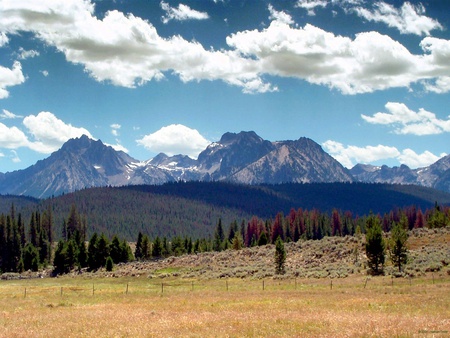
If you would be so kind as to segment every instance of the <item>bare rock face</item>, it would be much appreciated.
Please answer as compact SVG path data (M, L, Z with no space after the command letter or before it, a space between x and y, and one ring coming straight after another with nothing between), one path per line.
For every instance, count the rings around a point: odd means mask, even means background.
M428 167L412 169L405 165L391 168L384 165L380 167L370 165L358 164L353 167L350 171L355 180L360 182L377 183L402 184L411 184L434 188L443 191L450 192L450 155L447 155Z
M67 141L62 147L47 158L23 170L0 174L0 194L26 195L41 198L91 187L145 184L161 184L172 181L226 181L247 184L260 184L330 182L349 182L353 181L387 183L414 184L450 191L450 155L441 159L429 167L413 170L404 165L392 168L385 166L380 167L358 164L349 171L327 153L315 141L303 137L297 140L271 142L263 139L253 131L243 132L237 133L225 133L219 141L211 144L195 159L182 155L168 156L162 153L147 161L139 161L122 152L105 145L99 140L95 141L85 136Z

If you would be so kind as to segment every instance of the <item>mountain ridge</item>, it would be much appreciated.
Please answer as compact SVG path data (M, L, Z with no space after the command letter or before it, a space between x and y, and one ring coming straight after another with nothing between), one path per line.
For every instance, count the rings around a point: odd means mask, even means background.
M297 140L271 141L265 140L252 131L242 131L238 133L226 132L219 141L210 143L195 160L185 155L168 156L162 153L147 161L139 161L121 151L117 151L100 140L94 140L84 135L78 138L68 140L63 146L48 157L25 169L12 172L0 173L0 194L26 195L39 198L43 198L91 187L136 185L147 184L155 185L179 181L224 181L242 184L320 183L345 182L357 182L413 184L436 188L450 192L450 156L445 157L428 167L414 170L404 165L392 168L385 166L379 167L359 164L349 170L323 150L321 146L309 138L301 137Z

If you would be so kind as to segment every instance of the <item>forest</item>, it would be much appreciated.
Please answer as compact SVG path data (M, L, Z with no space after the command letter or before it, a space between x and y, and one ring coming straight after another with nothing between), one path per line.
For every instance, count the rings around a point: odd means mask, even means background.
M90 188L63 195L41 200L26 197L12 196L0 196L0 213L9 214L12 203L28 223L35 211L42 213L50 208L52 213L55 240L60 240L64 221L69 213L72 205L76 205L78 211L87 221L87 238L95 232L111 238L116 235L134 243L139 232L153 238L191 237L193 240L212 237L219 219L227 226L236 220L240 225L243 219L247 222L255 216L263 220L272 219L280 212L286 215L291 213L291 209L315 210L329 216L336 209L343 215L347 210L355 218L371 213L383 215L395 209L413 206L422 210L433 208L436 201L441 205L450 205L450 194L423 187L402 185L351 183L256 185L251 186L218 182L177 182L161 185L149 185L116 187Z
M343 212L335 208L330 213L312 209L292 208L286 215L280 211L272 218L261 218L254 216L240 221L236 218L227 224L219 217L215 226L213 236L194 237L177 233L172 236L151 236L139 230L135 235L135 250L132 252L129 242L115 234L110 236L92 231L88 242L89 219L79 212L77 205L71 204L69 212L63 220L59 233L55 232L55 224L52 205L48 204L44 211L35 210L26 220L12 203L9 212L0 214L0 272L21 272L25 270L37 271L52 265L54 275L68 272L74 269L86 268L92 271L104 267L110 271L114 264L136 260L146 260L208 251L237 250L246 247L273 244L278 240L285 242L304 240L319 240L327 236L350 236L366 233L372 223L378 223L380 231L389 232L395 227L410 230L416 228L442 228L450 225L450 207L436 204L432 207L424 210L415 206L396 208L382 214L355 215L350 211Z

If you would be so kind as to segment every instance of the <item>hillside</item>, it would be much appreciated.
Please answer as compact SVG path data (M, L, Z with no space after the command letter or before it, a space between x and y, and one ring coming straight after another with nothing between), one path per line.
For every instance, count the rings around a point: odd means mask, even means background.
M424 210L434 206L435 202L445 205L450 204L450 194L428 188L413 186L357 183L256 185L242 185L219 182L179 182L160 185L149 185L84 189L73 193L39 201L22 197L4 196L0 199L0 213L9 213L13 202L17 212L21 212L26 224L29 222L31 212L38 204L41 211L46 210L48 205L52 206L55 232L59 237L64 219L68 216L71 205L75 204L80 214L87 219L89 235L93 232L104 233L109 236L117 234L131 241L136 240L135 236L140 231L147 234L152 238L156 236L171 238L175 236L188 236L194 238L211 237L220 217L225 227L235 220L240 224L243 219L247 223L253 215L263 219L273 219L279 211L287 215L292 208L315 209L329 213L335 208L342 211L351 211L353 215L363 216L371 212L383 214L395 209L413 205Z

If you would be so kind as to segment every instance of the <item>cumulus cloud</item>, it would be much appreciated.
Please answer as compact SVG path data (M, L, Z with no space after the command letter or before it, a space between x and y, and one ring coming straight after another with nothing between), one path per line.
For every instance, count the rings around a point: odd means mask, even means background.
M19 129L15 126L9 127L1 123L0 124L0 148L15 149L21 147L25 147L29 146L29 142L27 136Z
M447 155L444 153L437 156L432 153L428 151L424 151L422 154L418 154L414 151L408 148L402 151L402 154L397 157L400 163L405 164L412 168L416 168L425 167L430 165L434 163L438 160Z
M347 168L351 168L358 163L365 163L365 164L382 160L395 159L411 168L417 168L431 165L446 154L441 154L438 156L428 151L418 154L412 150L407 148L400 152L396 147L381 145L360 147L351 145L346 146L341 143L331 140L329 140L321 144L327 152Z
M353 167L357 163L368 163L380 160L387 159L397 158L400 154L397 148L383 145L361 147L355 146L345 146L341 143L332 140L328 140L322 144L325 150L345 167L349 168Z
M58 149L67 141L72 138L76 138L85 135L91 138L93 138L89 131L84 128L79 127L75 127L62 121L50 112L40 112L37 116L31 115L24 118L23 123L24 125L32 136L33 140L29 142L28 147L40 153L50 153Z
M400 8L395 8L393 5L380 1L373 4L373 8L372 10L362 7L357 7L353 9L358 15L369 21L380 22L387 24L390 27L398 29L403 34L430 35L430 31L438 29L441 30L443 29L442 25L437 21L424 15L425 13L425 8L421 3L414 5L409 2L405 2Z
M190 156L192 158L197 158L198 154L206 148L211 142L206 139L195 129L190 128L180 124L174 124L164 127L153 133L145 136L141 139L137 140L137 143L154 152L163 152L170 156L178 154L182 154Z
M15 61L11 69L1 66L0 67L0 99L4 99L8 97L9 93L6 88L12 86L21 84L26 80L22 72L22 67L19 61Z
M160 7L165 11L165 15L162 18L163 23L167 24L171 20L183 21L188 20L204 20L209 18L208 13L204 12L200 12L190 8L189 6L183 4L179 4L177 8L172 7L167 3L161 0Z
M269 4L268 9L270 13L269 19L278 21L289 25L294 24L294 21L290 15L282 11L279 11L275 10L271 4Z
M177 75L183 82L207 80L211 81L220 80L228 84L240 87L244 93L260 93L276 91L278 86L266 81L265 77L291 77L335 89L344 94L361 94L398 87L410 88L411 84L420 83L429 91L444 93L449 91L450 65L447 61L450 41L428 37L424 38L420 45L424 54L414 55L404 46L388 36L375 32L364 32L352 37L339 36L308 24L303 27L294 27L292 17L269 6L271 24L262 30L249 30L237 32L227 37L228 49L205 49L199 42L186 40L178 35L166 38L161 37L150 22L130 14L125 15L117 10L106 12L101 20L94 15L94 5L86 0L55 0L51 2L0 2L0 32L12 34L24 31L33 33L40 39L63 53L69 62L82 65L94 79L101 82L106 81L118 86L133 88L149 81L163 79L167 72ZM0 97L7 95L5 77L0 76ZM356 0L331 0L335 4L356 3ZM420 29L425 35L428 31L422 25ZM306 6L307 1L300 1L296 4ZM20 84L24 81L21 69L16 67L22 77Z
M384 106L388 112L380 112L376 113L372 116L368 116L363 114L360 116L366 121L372 124L391 125L395 127L394 132L398 134L429 135L440 134L446 132L450 132L450 117L446 120L441 120L433 113L421 108L416 112L408 108L405 104L396 102L389 102Z

